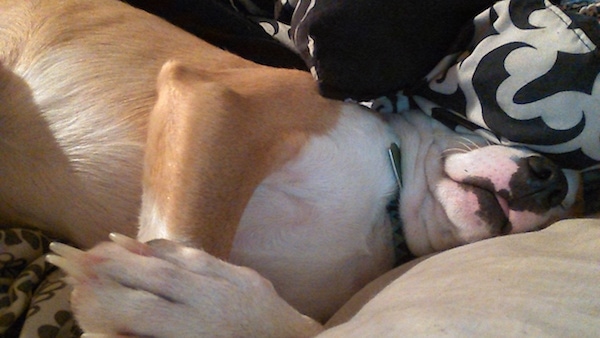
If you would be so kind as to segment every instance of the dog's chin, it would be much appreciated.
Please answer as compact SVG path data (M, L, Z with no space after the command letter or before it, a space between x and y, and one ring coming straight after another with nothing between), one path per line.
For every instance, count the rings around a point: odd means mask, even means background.
M442 179L421 206L421 211L417 217L404 218L404 227L407 244L412 253L418 256L445 250L462 245L509 233L512 227L505 204L494 193L456 182L449 179Z
M503 235L533 231L543 229L557 220L570 216L570 210L559 206L542 213L510 209L506 200L494 193L484 189L446 179L440 182L436 189L422 206L420 217L409 219L404 219L404 227L407 244L412 253L419 256L449 249L459 246Z
M451 224L455 236L461 243L456 244L468 243L491 237L509 233L511 226L507 204L503 199L493 192L485 189L447 179L443 179L436 188L434 193L437 200L442 205Z

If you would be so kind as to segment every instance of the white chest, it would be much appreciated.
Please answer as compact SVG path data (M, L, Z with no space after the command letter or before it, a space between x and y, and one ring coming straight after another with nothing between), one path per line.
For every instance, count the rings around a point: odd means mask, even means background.
M336 127L327 134L313 137L294 160L290 161L280 170L270 175L256 190L243 216L231 257L234 263L252 267L271 280L282 297L309 315L324 318L334 309L324 309L322 304L339 305L366 283L390 268L393 263L392 231L385 207L396 193L396 184L387 153L390 144L397 141L385 122L373 115L353 110L345 112Z

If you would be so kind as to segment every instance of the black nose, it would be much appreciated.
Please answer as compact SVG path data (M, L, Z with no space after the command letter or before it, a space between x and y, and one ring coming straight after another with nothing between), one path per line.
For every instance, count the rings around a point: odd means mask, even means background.
M545 157L537 155L523 158L518 162L519 168L516 173L512 176L510 183L511 193L512 197L509 201L509 207L515 210L526 210L534 212L543 212L561 204L565 197L568 191L568 184L565 176L560 167Z

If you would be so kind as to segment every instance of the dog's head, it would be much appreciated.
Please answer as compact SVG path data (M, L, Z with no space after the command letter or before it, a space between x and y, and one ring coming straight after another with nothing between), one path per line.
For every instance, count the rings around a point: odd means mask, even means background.
M563 170L548 159L527 149L490 145L475 134L459 134L448 129L440 123L420 113L408 112L393 122L401 140L403 185L400 196L400 212L408 245L413 254L421 255L500 235L538 230L559 219L574 216L579 205L580 183L579 174L574 171Z

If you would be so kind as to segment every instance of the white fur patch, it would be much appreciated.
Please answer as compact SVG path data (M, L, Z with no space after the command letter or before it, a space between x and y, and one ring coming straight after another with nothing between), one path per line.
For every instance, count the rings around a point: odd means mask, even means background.
M325 318L362 285L393 265L393 248L391 240L391 226L385 210L387 204L396 192L396 184L387 152L390 143L398 141L381 119L352 104L347 104L337 126L326 135L312 137L297 157L265 180L255 192L243 216L231 256L233 262L254 268L273 282L281 296L303 312L317 318Z

